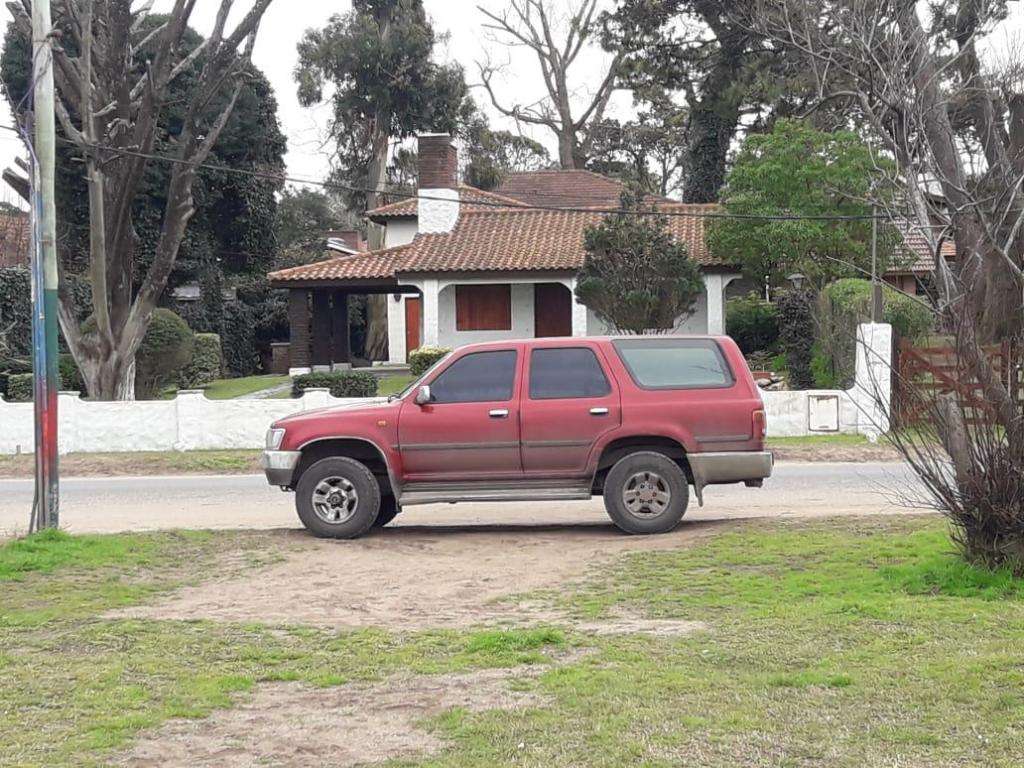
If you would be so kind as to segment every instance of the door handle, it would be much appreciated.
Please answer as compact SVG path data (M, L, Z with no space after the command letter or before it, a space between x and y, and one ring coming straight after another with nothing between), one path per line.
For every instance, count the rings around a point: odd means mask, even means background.
M605 407L596 407L590 409L590 414L594 416L605 416L609 414L609 409Z
M494 409L489 412L490 418L499 419L507 418L509 415L509 409Z

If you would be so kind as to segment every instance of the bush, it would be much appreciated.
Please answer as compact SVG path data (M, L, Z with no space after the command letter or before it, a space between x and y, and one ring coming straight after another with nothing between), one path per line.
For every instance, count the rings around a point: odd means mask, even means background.
M786 359L789 377L788 381L790 389L797 390L814 388L814 377L811 369L815 334L815 327L812 295L806 291L790 290L781 294L778 300L778 317L780 328L780 348Z
M84 380L78 367L76 362L71 354L60 354L59 361L60 390L65 391L70 391L85 392L85 387Z
M300 397L308 389L329 389L332 396L340 398L363 397L373 397L377 395L378 387L378 379L370 373L357 371L341 371L330 373L313 373L295 377L292 390L295 397Z
M408 360L411 374L417 378L421 376L438 361L451 352L450 348L430 347L421 347L408 355Z
M776 307L754 292L744 297L731 299L727 302L726 319L727 334L736 342L745 355L760 351L772 350L778 341L779 333L778 313Z
M178 382L183 371L192 361L194 346L194 334L182 318L168 309L159 308L154 311L147 331L136 357L136 398L141 399L153 399L167 386Z
M21 374L10 374L7 378L7 400L10 402L29 402L33 401L33 374L29 373L23 373Z
M818 364L820 378L834 381L838 387L851 387L855 376L856 339L858 326L871 320L872 285L869 280L850 278L833 282L823 290L818 302L819 328L819 351L822 359ZM926 335L932 330L934 315L929 307L887 285L883 285L883 321L892 325L895 337L916 340Z
M222 361L221 339L218 334L203 333L195 335L192 360L182 373L180 383L183 388L195 388L204 386L220 378L223 366Z
M257 313L250 307L240 302L233 302L224 305L224 333L222 340L225 368L232 376L243 377L255 374L259 369L260 357L256 342Z
M21 267L0 268L0 358L9 357L27 357L31 352L31 320L32 316L31 297L31 283L28 269Z

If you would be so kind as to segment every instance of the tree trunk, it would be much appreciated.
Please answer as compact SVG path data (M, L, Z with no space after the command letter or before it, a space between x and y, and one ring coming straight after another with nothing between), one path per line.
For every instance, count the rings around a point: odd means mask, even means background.
M79 367L90 399L100 401L122 401L135 399L135 378L136 366L134 356L130 361L115 357L104 361L87 358Z
M583 165L578 165L577 146L575 132L563 130L559 131L558 135L559 145L559 159L561 170L572 170L584 167L585 159Z

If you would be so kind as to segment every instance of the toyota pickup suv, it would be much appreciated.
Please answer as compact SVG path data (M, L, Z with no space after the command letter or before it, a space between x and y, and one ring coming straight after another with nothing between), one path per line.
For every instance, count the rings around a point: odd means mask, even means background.
M298 514L305 527L318 537L353 538L392 521L404 507L420 504L467 502L522 502L584 500L600 494L614 524L631 534L665 533L677 526L688 508L691 485L701 505L706 486L735 482L757 487L772 474L773 456L764 449L766 417L759 391L737 345L727 337L695 336L630 337L537 339L476 344L453 351L402 393L384 400L296 414L272 424L262 462L269 483L295 493Z

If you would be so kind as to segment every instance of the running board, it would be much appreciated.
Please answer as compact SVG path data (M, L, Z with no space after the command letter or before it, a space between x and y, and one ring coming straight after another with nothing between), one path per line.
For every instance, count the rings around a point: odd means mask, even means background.
M550 482L522 481L501 481L484 483L410 483L403 488L399 500L400 506L464 502L562 501L571 500L588 500L592 497L590 481L554 485Z

